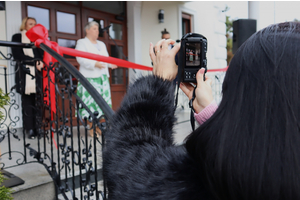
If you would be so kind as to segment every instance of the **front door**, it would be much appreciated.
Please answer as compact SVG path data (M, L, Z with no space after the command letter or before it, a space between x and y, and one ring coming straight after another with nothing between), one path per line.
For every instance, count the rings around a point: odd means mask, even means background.
M83 27L90 21L94 21L98 22L101 29L105 28L104 32L100 30L98 39L106 44L107 49L110 56L122 59L126 59L127 51L126 19L122 18L118 19L117 15L97 11L87 8L82 8L82 23ZM110 69L110 80L113 110L115 110L119 107L124 95L125 95L128 82L128 69L120 67L116 69ZM85 35L83 31L82 35Z
M111 25L106 32L100 32L98 40L103 41L106 45L109 55L116 58L125 59L123 55L127 55L127 36L125 7L127 3L123 2L94 2L90 1L82 2L78 1L64 2L44 2L35 1L31 2L22 2L22 16L24 17L28 16L36 18L38 23L40 23L48 29L49 33L49 39L56 42L61 46L72 48L75 48L76 42L79 39L85 37L84 28L87 22L93 20L99 22L101 28ZM112 70L110 68L110 79L113 111L119 107L123 97L125 95L128 82L128 70L120 67L120 68ZM77 67L79 66L74 57L65 56L70 63Z

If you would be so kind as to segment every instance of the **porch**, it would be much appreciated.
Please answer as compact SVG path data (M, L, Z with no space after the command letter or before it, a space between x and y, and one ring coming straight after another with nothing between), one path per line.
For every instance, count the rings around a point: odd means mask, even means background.
M44 44L41 44L41 48L58 60L58 63L51 63L43 69L43 76L36 71L36 76L42 76L46 81L44 87L36 87L36 102L33 113L37 115L42 112L36 121L36 125L41 131L36 139L32 140L28 139L24 130L15 126L23 116L13 115L11 111L21 109L21 105L16 102L16 92L5 84L5 93L9 93L11 99L9 104L3 111L5 118L0 124L0 132L1 154L0 168L5 170L23 179L25 183L13 188L15 191L14 195L15 199L40 199L44 198L51 199L106 199L107 195L106 184L102 176L102 152L104 137L113 113L111 109L96 90L79 71L61 56ZM189 119L190 115L188 107L188 99L181 91L178 96L181 100L176 112L177 120L174 130L174 134L175 143L179 145L183 142L185 137L191 132L191 128ZM98 116L97 112L91 112L88 108L76 94L76 84L74 84L74 79L80 81L103 111L105 115ZM213 89L217 102L219 102L221 85L225 72L213 72L210 76L213 80ZM22 48L31 48L31 45L25 45L21 43L12 43L2 41L2 46L16 46ZM79 109L85 109L89 114L89 119L80 115ZM13 76L21 70L26 70L21 67L14 73L7 74L5 70L1 75L8 76ZM103 134L100 138L95 135L96 127L100 128ZM90 137L88 132L91 128L94 133L94 137ZM92 124L92 128L87 126L88 119ZM22 115L26 117L31 117L23 111ZM103 119L107 122L99 122ZM10 60L11 56L6 58ZM58 102L61 102L60 107Z
M23 128L17 128L15 134L20 140L16 138L10 138L10 143L12 152L11 159L9 154L4 152L9 152L8 137L5 138L1 143L0 150L4 153L1 158L0 163L3 163L6 171L20 178L25 181L25 183L11 188L14 190L13 194L14 200L29 199L56 199L55 186L51 177L44 166L36 161L36 157L30 156L30 153L35 153L27 149L25 151L27 155L27 164L18 164L24 162L24 158L25 157L16 152L24 152L24 144L35 150L41 150L44 152L51 152L51 147L53 150L53 154L54 162L60 163L59 162L57 157L58 153L54 143L52 146L49 139L43 137L38 139L31 140L23 137ZM183 142L186 136L191 132L190 117L190 113L180 107L176 112L176 116L177 120L174 127L174 142L179 145ZM74 176L75 178L75 196L79 198L83 191L82 187L80 187L80 172L82 177L85 178L86 174L85 170L80 170L80 167L74 164L69 165L70 169L67 167L62 168L60 172L60 179L64 182L68 183L70 188L73 188L73 182L69 180ZM97 144L97 150L95 155L97 156L97 169L98 173L97 182L98 188L103 188L102 167L102 161L101 138L99 138L99 142ZM85 145L80 138L86 137L85 130L82 125L78 131L76 126L71 131L73 135L73 148L78 149L79 145ZM44 161L49 167L50 163L49 158L41 156ZM72 199L72 195L70 191L66 191L65 195L66 195L68 199ZM62 193L58 192L57 199L65 199ZM86 141L92 141L92 137L88 135ZM94 160L94 153L87 159ZM96 199L95 195L90 197L90 199ZM62 141L63 137L59 135L59 140Z

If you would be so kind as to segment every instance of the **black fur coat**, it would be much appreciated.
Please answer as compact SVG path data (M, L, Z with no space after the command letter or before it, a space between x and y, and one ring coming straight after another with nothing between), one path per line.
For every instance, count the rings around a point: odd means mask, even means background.
M109 200L202 200L212 199L205 188L198 174L196 165L193 160L187 153L184 146L175 146L173 142L173 125L175 121L174 110L174 87L172 82L163 80L154 76L148 76L139 79L129 88L120 108L113 117L110 130L105 134L106 144L103 154L104 170L104 177L107 181L109 193Z

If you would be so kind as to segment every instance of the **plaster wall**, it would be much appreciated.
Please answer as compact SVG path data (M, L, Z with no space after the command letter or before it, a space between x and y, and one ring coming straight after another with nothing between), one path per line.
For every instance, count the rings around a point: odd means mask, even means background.
M151 62L148 51L149 51L149 43L151 42L154 44L161 39L161 32L165 27L170 33L172 39L176 40L182 38L181 27L181 13L184 12L192 15L192 31L204 35L208 40L208 51L207 55L208 61L208 68L211 69L222 68L226 67L226 36L225 15L222 11L225 7L224 2L142 2L141 16L142 52L142 64L144 65L151 66ZM164 23L159 23L158 18L158 13L160 9L164 9Z

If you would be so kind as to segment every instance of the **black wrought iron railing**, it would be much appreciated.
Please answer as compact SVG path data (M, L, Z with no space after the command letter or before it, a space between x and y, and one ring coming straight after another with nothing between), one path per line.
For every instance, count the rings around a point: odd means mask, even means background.
M14 61L11 55L4 55L0 50L0 57L10 62L10 67L0 67L0 86L10 97L10 102L5 108L0 110L5 115L4 119L0 123L0 169L9 169L18 166L22 166L31 163L38 163L43 165L51 176L56 187L56 199L107 199L106 184L102 174L103 165L102 160L102 153L106 131L109 127L109 122L114 113L101 96L85 77L73 66L60 55L44 44L40 44L41 48L55 58L59 62L47 64L41 71L35 70L35 76L31 75L29 70L25 67L26 60ZM34 106L22 105L23 100L23 95L17 94L17 87L14 80L16 75L21 75L21 73L27 74L36 80L36 92L34 98ZM99 112L93 112L89 109L78 95L76 91L78 81L82 84L102 110L105 115L99 116ZM219 102L221 99L221 86L225 74L224 70L219 72L211 72L207 75L213 79L213 90L215 99ZM24 128L21 122L24 117L34 117L37 136L34 140L28 139ZM25 44L14 42L0 41L0 46L16 48L36 48L31 44ZM180 91L179 98L181 103L178 106L183 108L188 105L188 98ZM81 116L79 110L84 109L88 113L88 117ZM17 85L24 85L25 80L20 79ZM102 134L97 136L97 127L101 130ZM42 86L40 80L47 80ZM56 112L52 112L54 104ZM34 60L37 62L43 62L40 60ZM55 95L54 101L51 96Z
M6 56L1 53L2 57L12 63L12 65L17 67L8 73L6 67L0 67L3 72L0 72L0 79L4 80L2 84L5 88L5 92L10 94L10 104L0 111L4 113L5 117L0 123L0 146L1 152L0 169L6 169L35 162L44 165L55 183L56 189L56 197L61 196L65 199L107 199L105 179L104 181L102 174L102 151L104 143L105 132L109 127L109 122L114 113L102 97L83 75L65 59L43 43L39 46L56 59L58 63L51 63L43 68L41 72L36 69L33 78L43 80L48 77L48 83L41 84L36 83L35 106L30 108L34 112L28 115L26 105L21 106L21 104L18 100L19 95L16 91L15 85L11 86L8 83L8 79L14 79L15 75L23 70L26 74L30 73L28 69L24 66L25 61L14 61L11 55ZM92 112L78 96L76 92L78 81L82 84L102 110L104 115L98 117L98 112ZM32 117L35 116L37 136L33 141L27 138L26 131L18 126L23 117ZM13 42L0 41L0 46L24 48L36 48L31 44L25 44ZM87 118L80 115L79 109L85 109L89 115ZM54 103L56 106L56 113L50 106ZM101 136L97 134L96 130L97 126L101 131ZM55 94L55 102L51 101L51 95ZM20 85L24 84L24 80L20 80ZM53 80L49 74L54 73ZM21 113L22 110L22 117L15 113ZM53 83L55 87L50 87ZM50 91L54 88L55 91Z

